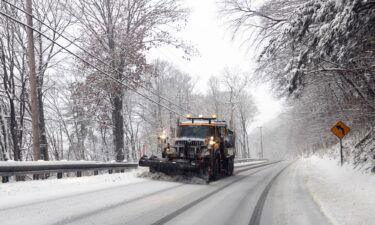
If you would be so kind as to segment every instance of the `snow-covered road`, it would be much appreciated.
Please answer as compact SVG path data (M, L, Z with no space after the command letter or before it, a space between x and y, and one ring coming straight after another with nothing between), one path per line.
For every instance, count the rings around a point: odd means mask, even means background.
M75 182L85 178L71 179L66 186L67 181L45 181L47 182L61 184L60 189L57 184L39 188L55 188L55 197L53 197L54 190L49 190L47 196L43 196L37 189L31 189L28 194L20 191L19 196L13 186L21 183L7 184L0 187L0 195L5 201L0 200L0 225L21 224L135 224L254 224L332 224L311 195L311 191L306 184L307 174L304 160L299 160L295 162L281 162L263 166L251 164L238 166L234 176L219 180L208 185L200 179L182 180L177 181L164 176L153 179L159 175L151 175L147 172L133 172L133 174L121 174L103 175L88 179L85 184ZM10 187L8 195L4 194L1 188ZM107 182L110 176L119 177L114 180ZM127 179L122 180L121 176L127 176Z
M27 197L28 193L17 195L9 194L5 202L0 203L0 224L136 224L249 224L261 196L267 186L279 172L290 163L282 162L256 168L251 162L246 166L237 167L235 176L213 182L208 185L198 179L187 182L181 182L150 179L144 171L143 178L135 178L130 182L119 183L113 182L117 185L104 185L90 189L77 185L77 192L70 190L71 194L67 194L66 187L64 191L56 187L56 196L52 197L53 190L49 190L49 195L37 198ZM311 219L304 224L324 224L325 218L309 199L299 198L303 200L296 205L287 193L289 188L296 192L296 196L304 196L303 186L299 186L298 173L293 163L276 179L261 212L260 224L271 224L270 221L280 224L302 224L303 219ZM298 216L288 210L299 209ZM34 192L38 195L38 190L31 190L30 195ZM280 216L284 211L287 215ZM20 195L24 197L24 204ZM53 189L53 185L48 185Z
M262 224L267 224L314 225L326 225L331 223L321 211L319 205L315 203L307 188L304 183L305 179L304 173L305 171L300 168L304 165L300 160L291 165L285 172L280 175L271 188L265 203L265 210L262 216Z

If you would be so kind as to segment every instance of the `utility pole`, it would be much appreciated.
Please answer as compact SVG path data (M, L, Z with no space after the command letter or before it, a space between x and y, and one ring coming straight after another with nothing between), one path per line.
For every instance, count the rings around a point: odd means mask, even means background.
M27 32L28 46L27 44L28 52L28 61L29 73L30 87L31 103L32 125L33 147L34 162L40 159L40 142L39 119L38 105L37 86L37 81L35 65L34 43L33 28L32 30L33 25L32 16L32 0L26 0L26 10L28 14L26 15L27 19L27 25L30 27L27 27Z
M263 147L262 132L262 126L259 127L260 131L260 147L259 158L261 158L262 160L263 156Z
M343 148L342 139L340 139L340 158L341 166L343 166Z

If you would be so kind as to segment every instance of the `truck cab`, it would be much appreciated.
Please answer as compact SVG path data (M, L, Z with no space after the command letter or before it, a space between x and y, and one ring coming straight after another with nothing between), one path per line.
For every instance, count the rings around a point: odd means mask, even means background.
M233 165L235 154L235 137L234 132L229 129L225 121L219 121L212 117L208 118L197 117L199 118L187 118L187 120L177 124L175 137L172 143L167 143L162 150L162 159L153 156L149 158L142 157L139 164L141 166L149 166L151 172L155 171L162 172L169 174L182 174L191 173L196 174L208 180L213 180L222 175L232 175L233 171Z

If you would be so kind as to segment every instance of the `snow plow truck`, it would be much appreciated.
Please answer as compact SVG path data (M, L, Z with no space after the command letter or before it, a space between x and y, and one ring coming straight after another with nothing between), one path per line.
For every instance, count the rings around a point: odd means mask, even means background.
M233 131L229 129L225 121L218 121L214 115L208 118L187 116L187 121L182 122L178 122L175 134L170 144L164 132L158 139L162 141L163 145L161 148L161 158L154 155L150 157L142 156L139 162L139 166L149 167L151 172L161 172L170 175L191 175L198 176L204 179L208 182L223 176L230 176L233 174L235 153L235 135Z

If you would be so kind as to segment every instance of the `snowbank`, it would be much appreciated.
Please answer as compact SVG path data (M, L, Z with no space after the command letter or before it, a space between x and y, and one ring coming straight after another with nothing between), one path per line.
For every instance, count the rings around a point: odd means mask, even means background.
M141 173L138 174L138 177L143 178L145 178L160 181L176 182L188 184L202 184L206 185L207 183L204 179L194 176L174 175L168 175L158 172L154 172L152 173L146 170Z
M56 165L71 165L78 164L76 165L87 164L101 164L116 163L115 161L111 162L90 161L81 160L79 161L69 161L65 160L55 161L46 161L42 160L36 161L17 161L9 160L7 161L0 161L0 166L32 166ZM131 164L135 164L133 163L128 163Z
M303 172L306 185L313 198L321 208L321 209L334 224L345 225L367 225L374 224L375 218L374 207L375 209L375 176L371 174L367 174L357 170L353 170L353 166L349 165L339 166L339 162L336 160L324 159L314 156L302 160L304 170Z
M234 167L240 167L248 165L258 164L268 162L268 160L253 160L255 161L245 162L236 163L235 162Z
M60 179L42 180L0 184L0 210L3 208L8 208L14 206L52 199L88 192L97 191L109 188L147 181L145 180L147 179L139 178L139 174L144 172L145 168L140 168L126 173L106 174L95 176L75 177Z
M375 130L374 128L369 131L363 135L349 135L343 139L343 151L344 161L353 165L357 169L367 173L375 173ZM320 149L317 153L323 157L328 158L339 160L340 145L337 144L327 149Z

